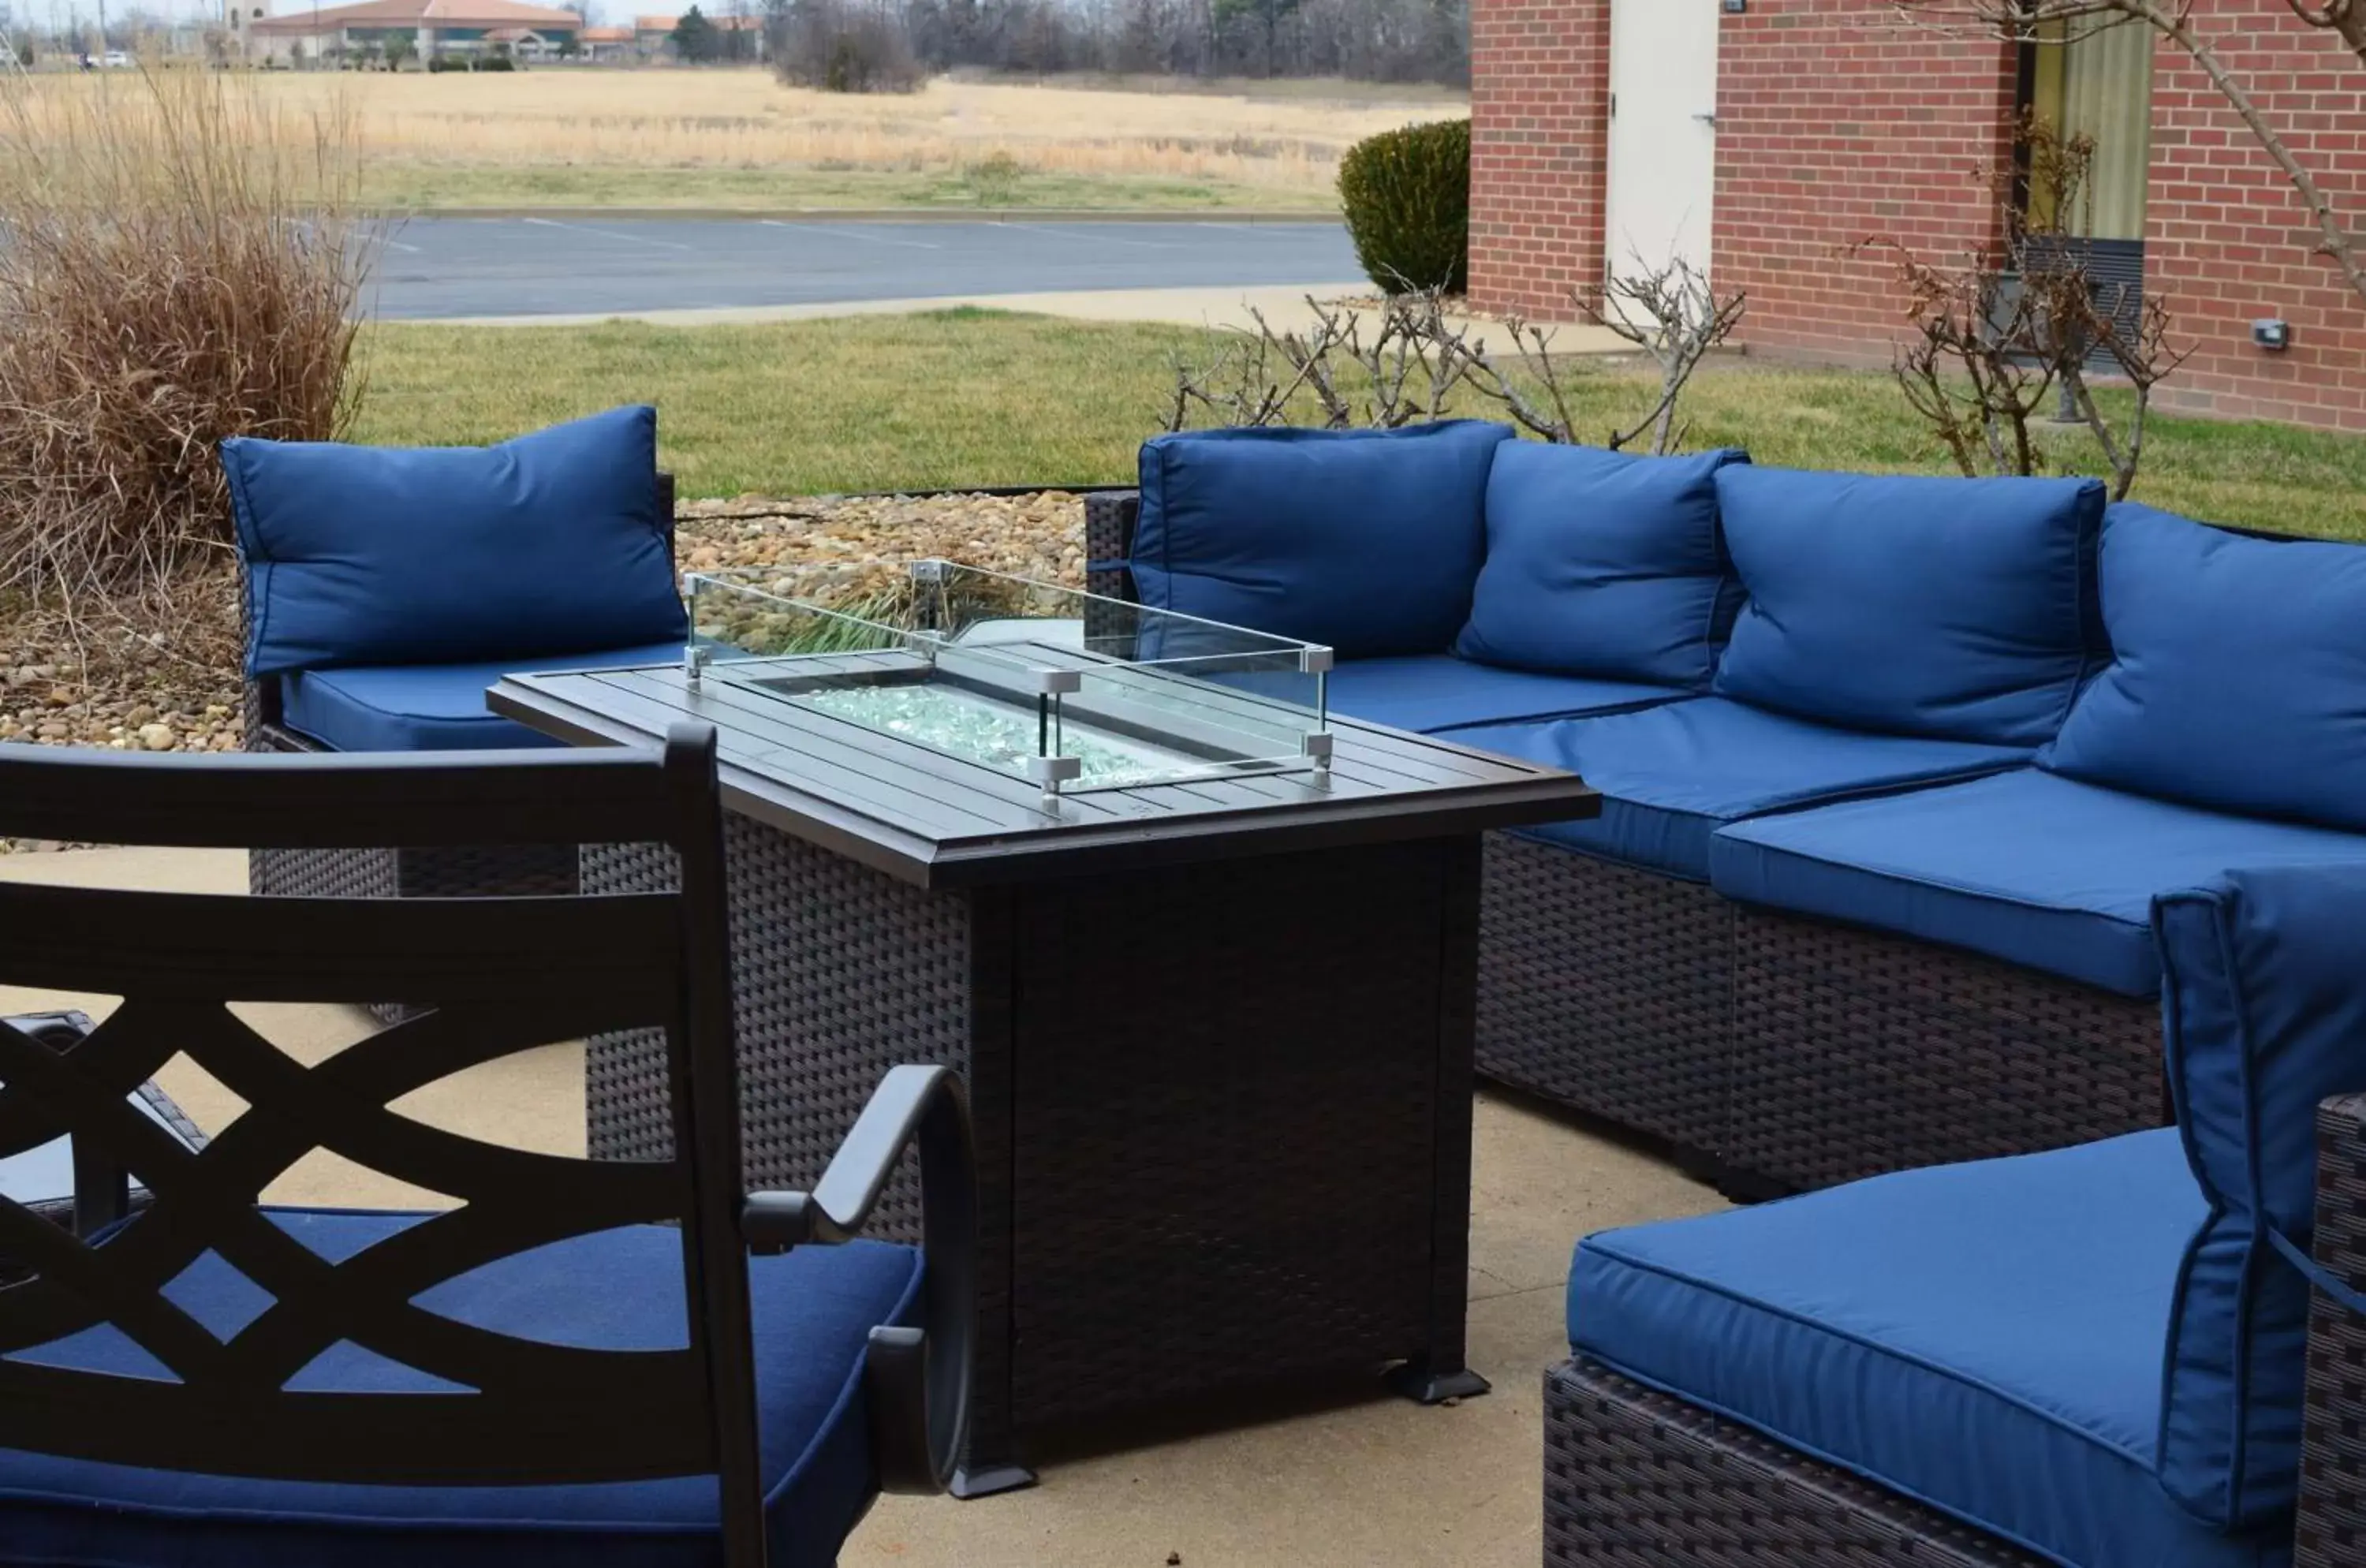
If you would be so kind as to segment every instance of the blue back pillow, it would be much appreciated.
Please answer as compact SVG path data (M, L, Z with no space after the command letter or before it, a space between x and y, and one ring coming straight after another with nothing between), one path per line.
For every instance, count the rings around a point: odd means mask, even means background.
M2201 1518L2223 1528L2285 1514L2295 1503L2310 1291L2299 1270L2274 1250L2270 1232L2307 1247L2315 1201L2315 1111L2324 1098L2366 1089L2366 973L2360 966L2358 933L2366 928L2366 865L2236 870L2206 887L2158 899L2153 922L2162 963L2167 1066L2187 1157L2212 1209L2186 1252L2169 1327L2158 1466L2163 1487Z
M2246 538L2142 505L2122 504L2108 513L2101 553L2101 613L2114 658L2083 693L2040 765L2087 782L2226 811L2366 831L2366 548L2349 545Z
M1712 684L1714 693L1773 710L1852 728L2011 746L2038 747L2055 735L2090 664L2093 547L2105 503L2102 485L2091 479L1878 477L1730 465L1715 476L1727 547L1747 594Z
M1490 463L1511 429L1492 422L1451 421L1387 431L1330 431L1277 427L1184 433L1153 438L1140 451L1140 510L1131 562L1139 597L1144 604L1327 646L1347 658L1446 651L1464 624L1484 547L1482 505Z
M618 409L485 448L397 449L231 437L220 451L248 580L250 676L344 666L425 664L566 654L680 639L686 629L670 562L670 522L658 507L655 410L645 406Z
M1715 475L1727 465L1748 462L1747 455L1731 449L1678 457L1638 457L1583 446L1511 442L1497 451L1485 495L1486 555L1455 651L1465 658L1509 667L1706 689L1741 596L1719 540Z

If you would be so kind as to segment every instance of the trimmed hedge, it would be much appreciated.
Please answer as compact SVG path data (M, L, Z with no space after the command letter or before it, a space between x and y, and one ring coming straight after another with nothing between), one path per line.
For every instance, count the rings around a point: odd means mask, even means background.
M1411 126L1374 136L1352 147L1342 161L1338 183L1345 215L1360 265L1375 284L1390 294L1430 288L1461 293L1467 280L1470 121L1464 119Z

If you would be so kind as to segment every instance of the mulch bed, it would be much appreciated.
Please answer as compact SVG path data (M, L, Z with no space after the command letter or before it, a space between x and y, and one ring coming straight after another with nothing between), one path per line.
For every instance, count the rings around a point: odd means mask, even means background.
M235 585L225 580L205 585L189 627L174 639L119 628L71 630L44 616L0 616L0 740L170 751L233 750L241 745L241 686L235 662ZM679 509L677 558L685 570L796 566L801 581L842 570L851 581L912 559L939 557L1022 576L1081 587L1084 575L1082 502L1074 493L1050 491L1020 496L742 498L686 502ZM46 841L0 840L0 852L59 848ZM191 648L218 651L192 658Z

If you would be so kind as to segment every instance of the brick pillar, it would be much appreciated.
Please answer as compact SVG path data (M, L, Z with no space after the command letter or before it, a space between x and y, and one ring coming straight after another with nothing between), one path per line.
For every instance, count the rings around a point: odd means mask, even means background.
M1470 288L1474 304L1549 320L1572 320L1572 288L1597 281L1603 273L1610 0L1471 0L1470 19L1473 81Z

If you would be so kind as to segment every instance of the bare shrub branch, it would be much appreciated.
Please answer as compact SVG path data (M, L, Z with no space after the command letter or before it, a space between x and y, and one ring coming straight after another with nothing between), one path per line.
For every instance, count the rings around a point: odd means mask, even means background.
M2030 116L2015 132L2026 185L2025 201L2011 171L1997 171L1992 194L2004 240L2000 252L1974 254L1954 266L1933 263L1892 238L1869 241L1856 248L1890 256L1908 297L1907 317L1915 333L1896 356L1895 374L1909 406L1931 426L1965 474L2029 475L2043 471L2045 453L2030 426L2059 390L2090 430L2112 473L2114 499L2124 499L2137 478L2153 388L2182 363L2187 354L2169 345L2170 317L2163 300L2124 285L2098 287L2088 269L2086 245L2077 236L2088 215L2094 143L2086 137L2063 138L2043 120ZM2100 356L2133 389L2135 407L2123 429L2102 412L2089 380L2090 364Z
M1680 255L1654 266L1637 252L1631 271L1613 273L1602 289L1574 296L1589 319L1644 350L1662 372L1662 397L1646 419L1623 434L1615 432L1607 445L1620 450L1648 429L1653 433L1651 453L1663 456L1680 445L1684 431L1675 424L1676 403L1699 364L1737 329L1746 311L1746 294L1718 295L1707 276Z
M1409 289L1391 295L1370 313L1308 298L1313 324L1301 331L1278 331L1261 311L1251 311L1256 330L1217 332L1201 361L1177 360L1163 428L1180 431L1198 422L1234 426L1305 423L1329 428L1391 428L1450 416L1463 397L1492 403L1518 426L1550 443L1580 442L1572 400L1574 381L1590 368L1583 360L1554 353L1552 331L1515 318L1505 321L1511 356L1499 360L1474 322L1453 312L1439 289ZM1666 267L1610 279L1606 297L1617 301L1620 334L1647 351L1662 370L1660 396L1641 422L1606 433L1606 445L1620 450L1651 430L1655 455L1673 451L1686 432L1673 417L1683 392L1707 352L1727 337L1742 316L1742 297L1718 298L1694 268L1674 261Z

